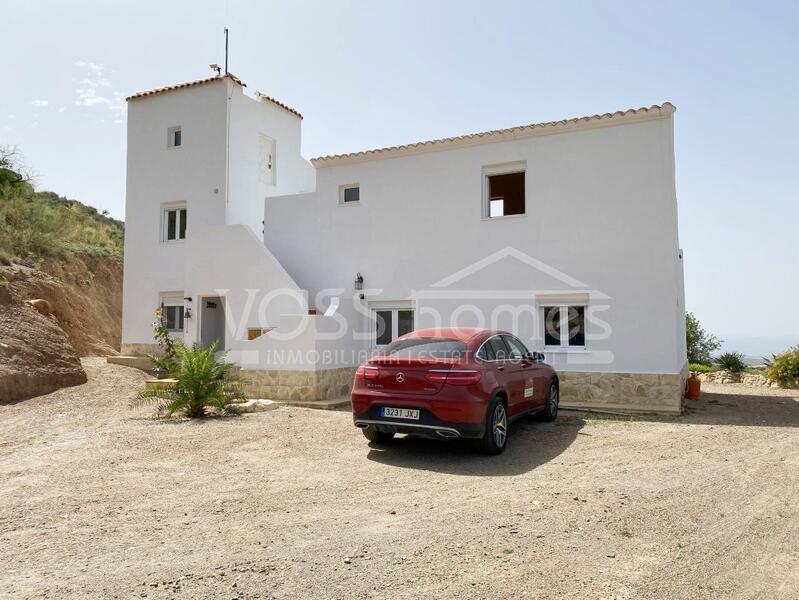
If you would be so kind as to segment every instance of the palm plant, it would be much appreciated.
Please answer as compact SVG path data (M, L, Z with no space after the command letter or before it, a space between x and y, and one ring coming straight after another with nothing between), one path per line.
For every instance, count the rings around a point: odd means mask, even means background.
M716 360L716 362L721 369L735 373L740 373L744 371L746 367L746 363L744 361L744 355L737 352L727 352L720 355Z
M174 345L177 360L168 375L177 381L172 385L142 390L131 403L131 408L157 402L155 417L168 417L180 412L189 418L200 418L206 416L206 408L211 407L219 410L224 414L239 414L236 404L246 400L241 384L241 378L230 376L231 365L224 362L225 353L217 355L217 342L206 348L196 344L190 348L179 342Z

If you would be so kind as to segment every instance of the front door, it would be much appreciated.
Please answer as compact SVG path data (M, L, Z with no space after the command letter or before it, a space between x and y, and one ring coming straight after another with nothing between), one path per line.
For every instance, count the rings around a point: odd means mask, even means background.
M200 340L202 346L209 347L214 341L218 341L217 350L221 351L225 349L225 325L224 298L216 296L214 297L201 297Z

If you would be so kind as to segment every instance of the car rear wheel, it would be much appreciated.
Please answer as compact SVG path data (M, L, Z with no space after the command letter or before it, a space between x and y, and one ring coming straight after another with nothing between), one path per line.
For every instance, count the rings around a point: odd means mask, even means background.
M540 414L541 420L548 422L554 421L557 417L559 405L559 389L557 383L551 382L544 409Z
M501 397L495 397L489 405L486 417L486 425L484 435L479 444L480 449L483 453L493 455L500 454L506 447L508 436L508 420L506 407Z
M385 443L391 440L395 436L394 432L388 432L380 431L376 430L374 426L369 426L360 430L363 434L370 442L381 443Z

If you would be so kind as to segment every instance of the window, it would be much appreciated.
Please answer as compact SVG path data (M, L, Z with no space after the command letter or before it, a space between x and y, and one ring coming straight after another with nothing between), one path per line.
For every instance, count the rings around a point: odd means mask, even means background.
M389 345L396 338L411 332L414 330L414 309L377 309L374 311L375 323L375 344L379 346Z
M348 184L340 187L340 195L339 200L340 204L345 205L357 204L360 201L359 184Z
M503 339L506 343L510 352L509 356L511 360L521 360L527 358L530 354L527 348L517 339L511 336L503 335Z
M546 347L585 347L586 343L585 328L585 306L547 306L543 308L544 324L544 343Z
M509 353L507 346L501 337L502 336L494 336L487 341L487 345L489 346L489 351L493 356L493 360L506 360Z
M172 333L184 333L184 309L182 292L180 293L170 293L161 296L161 318L168 331Z
M260 132L258 138L259 166L259 178L261 182L271 185L276 185L276 140Z
M465 343L456 340L438 337L427 337L394 341L384 350L383 355L387 356L421 358L427 357L438 358L458 359L464 355L467 349Z
M484 218L495 218L514 215L524 215L526 211L525 204L525 163L516 163L508 165L501 165L493 167L487 167L483 169L484 179Z
M182 130L180 126L170 127L168 130L168 147L173 148L182 146Z
M187 218L187 210L185 205L176 206L168 206L163 209L163 241L168 242L184 240L186 236Z

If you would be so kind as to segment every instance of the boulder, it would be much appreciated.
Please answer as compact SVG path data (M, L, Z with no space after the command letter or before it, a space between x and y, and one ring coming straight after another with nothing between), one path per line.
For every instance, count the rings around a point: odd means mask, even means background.
M41 314L45 316L50 316L52 313L51 305L47 300L43 299L32 299L27 302L32 306Z

